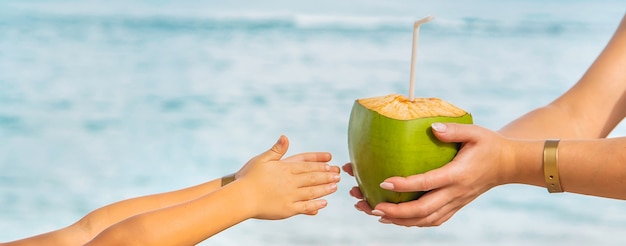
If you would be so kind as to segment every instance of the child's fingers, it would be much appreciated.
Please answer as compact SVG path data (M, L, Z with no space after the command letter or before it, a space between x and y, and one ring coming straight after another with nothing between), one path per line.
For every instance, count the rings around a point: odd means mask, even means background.
M311 215L312 216L317 215L319 210L315 210L317 211L314 211L306 213L306 215Z
M316 199L333 193L338 190L337 189L337 184L335 183L328 183L330 184L325 184L314 186L298 188L294 198L298 201L303 201Z
M282 135L281 135L278 140L270 149L259 155L255 157L262 161L279 160L282 158L287 151L289 146L289 141L286 136Z
M304 152L306 153L302 153L291 156L283 159L283 161L294 162L326 162L331 161L332 157L331 153L327 152Z
M308 173L297 174L295 178L294 184L298 187L307 187L325 184L331 183L335 183L339 182L341 178L340 174L331 172L310 172Z
M331 170L330 168L330 172L336 173L340 173L340 168L337 166L330 166Z
M314 172L328 172L331 170L331 166L326 163L316 162L297 162L295 163L288 163L289 166L290 164L291 173L294 174L300 174Z
M319 210L327 206L327 201L323 199L319 199L321 200L315 200L301 201L294 203L294 208L296 213L301 214L315 215L318 211Z

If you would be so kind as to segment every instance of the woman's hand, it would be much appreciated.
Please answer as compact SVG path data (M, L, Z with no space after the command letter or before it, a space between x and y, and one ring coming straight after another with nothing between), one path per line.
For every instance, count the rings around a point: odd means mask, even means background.
M285 136L281 136L276 144L269 150L251 159L235 174L236 182L245 182L249 190L243 193L242 202L250 202L253 210L254 218L275 220L287 218L297 214L303 214L314 215L327 205L327 201L319 198L331 194L337 190L337 184L340 180L339 167L326 164L332 159L331 154L327 152L314 152L298 154L281 160L288 149L289 142Z
M355 205L354 205L357 210L362 211L369 215L375 215L373 214L372 213L372 209L373 210L365 200L358 186L353 186L349 192L350 195L359 200ZM352 167L352 163L346 163L342 168L345 172L352 176L354 176L354 175Z
M429 191L417 200L397 204L389 203L380 203L372 211L363 200L356 203L356 207L369 214L381 216L380 222L406 226L438 226L445 222L463 207L488 190L498 185L512 182L516 180L516 172L514 164L512 146L515 142L501 136L494 132L475 125L471 125L448 123L444 124L436 123L433 127L433 131L437 138L444 142L462 142L462 147L454 159L443 167L428 172L407 177L390 177L380 184L382 188L399 192ZM350 194L362 200L362 195L354 187ZM351 173L351 168L347 164L344 169L347 173Z

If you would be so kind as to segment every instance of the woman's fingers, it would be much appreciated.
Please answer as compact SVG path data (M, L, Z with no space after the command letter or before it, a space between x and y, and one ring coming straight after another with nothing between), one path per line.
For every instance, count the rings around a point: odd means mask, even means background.
M382 223L392 223L396 225L405 226L430 227L436 226L440 226L452 217L462 206L452 207L454 206L446 206L446 207L432 213L425 217L405 218L394 218L386 216L382 217L380 221Z
M440 210L451 201L450 196L446 190L436 190L425 194L416 200L396 204L392 203L381 203L377 205L375 209L383 212L385 217L398 218L402 218L406 219L411 218L424 218Z
M450 175L451 171L449 169L452 167L447 165L440 168L421 174L412 175L405 178L403 177L392 177L387 179L380 184L381 188L398 192L404 192L427 191L433 190L450 184L453 182L453 176Z
M364 197L361 192L359 188L355 186L354 188L353 186L349 192L350 195L358 199L364 199Z
M471 141L479 138L484 135L489 131L484 128L477 125L470 124L448 123L433 123L432 128L433 132L438 139L444 142L466 142Z
M352 165L351 163L347 163L342 166L342 169L351 176L354 176L353 172Z
M369 215L373 215L372 213L372 209L366 201L362 200L360 200L354 205L357 210L364 212Z
M471 195L475 192L460 189L448 188L443 188L428 192L417 200L398 204L384 203L377 205L375 209L381 211L383 215L380 222L387 223L391 223L404 226L417 226L421 227L438 226L450 219L456 212L473 200L477 196Z

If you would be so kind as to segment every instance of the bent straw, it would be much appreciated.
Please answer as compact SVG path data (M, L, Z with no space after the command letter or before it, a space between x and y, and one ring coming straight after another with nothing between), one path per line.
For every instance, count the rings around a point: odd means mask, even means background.
M414 97L415 77L415 64L417 49L418 39L419 29L420 25L430 21L435 18L432 16L428 16L424 18L414 22L413 31L412 55L411 58L410 79L409 98L410 102L414 101Z

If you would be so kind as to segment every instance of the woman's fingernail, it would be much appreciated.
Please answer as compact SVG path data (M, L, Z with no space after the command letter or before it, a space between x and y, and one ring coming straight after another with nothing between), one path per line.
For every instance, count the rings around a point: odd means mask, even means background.
M331 183L328 188L329 188L329 191L333 191L337 190L337 184L335 183Z
M386 224L389 224L393 222L387 219L382 218L378 220L380 221L379 222Z
M382 211L378 210L373 210L370 212L374 215L379 216L383 216L386 214Z
M441 133L446 132L447 128L447 126L445 124L441 123L435 123L431 124L431 127L436 131Z
M392 183L386 182L382 182L381 184L380 182L380 187L387 190L392 190L394 189L394 185Z
M356 210L357 209L359 211L364 211L362 209L355 204L354 206Z

